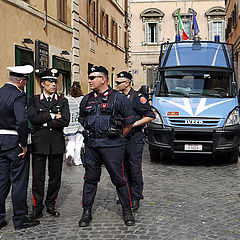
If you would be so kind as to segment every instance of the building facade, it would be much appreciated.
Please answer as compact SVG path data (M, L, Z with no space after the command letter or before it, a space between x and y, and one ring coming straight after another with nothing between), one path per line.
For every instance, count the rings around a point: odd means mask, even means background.
M7 66L11 66L25 64L32 64L35 68L35 73L32 74L26 89L28 97L41 91L40 86L40 82L37 76L39 72L48 67L54 67L58 69L60 73L59 87L58 88L59 93L65 95L67 91L68 87L71 83L71 68L72 38L71 15L71 2L64 0L49 1L45 0L0 0L0 12L1 18L0 23L1 33L0 38L2 45L0 49L0 77L1 75L0 85L3 85L8 79L8 72L6 69Z
M224 1L197 0L193 1L183 0L174 1L160 0L130 0L131 20L131 35L130 50L131 56L130 67L133 75L133 79L136 90L146 83L152 90L153 88L158 66L160 51L160 44L167 41L175 41L176 35L180 34L179 27L179 21L177 11L178 8L186 34L189 36L189 39L193 39L192 20L194 11L200 32L198 34L199 38L203 40L214 40L214 35L219 35L221 41L225 41L225 26L226 18Z
M240 82L239 80L240 78L240 21L238 20L240 17L240 0L227 0L225 1L226 7L226 41L234 45L234 57L235 71L237 79L239 86Z
M103 65L109 70L109 82L111 86L114 86L116 75L119 71L125 70L129 70L128 62L129 60L128 43L129 33L128 35L130 21L129 14L129 5L128 0L84 0L86 1L79 0L79 39L77 40L78 37L77 30L74 41L79 41L79 49L76 48L76 51L80 51L79 65L80 69L79 76L84 90L88 90L88 78L87 73L88 69L94 65ZM78 71L77 65L74 71Z
M59 70L60 74L58 88L58 93L64 95L68 93L69 87L73 81L80 81L85 94L89 91L87 71L90 66L97 65L103 65L109 70L110 76L110 84L114 86L115 73L122 70L128 70L129 54L128 48L129 28L129 5L128 0L0 0L0 27L1 31L0 38L2 44L0 50L0 87L8 80L8 72L6 67L15 65L30 64L35 67L35 71L28 82L26 89L28 97L41 92L40 81L37 74L48 67L53 67Z

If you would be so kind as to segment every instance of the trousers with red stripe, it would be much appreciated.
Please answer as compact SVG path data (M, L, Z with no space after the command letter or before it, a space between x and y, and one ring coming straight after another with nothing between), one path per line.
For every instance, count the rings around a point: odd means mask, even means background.
M97 185L100 180L102 168L102 164L104 164L110 176L112 183L115 185L118 196L123 209L124 210L129 210L131 207L131 198L128 184L125 177L124 166L123 167L124 158L125 146L120 146L112 147L102 147L96 148L86 147L86 155L87 159L85 166L85 171L83 191L83 196L82 200L83 208L88 209L92 207L97 190Z
M136 199L139 200L144 198L143 193L143 187L142 164L142 158L144 143L143 139L144 137L142 131L136 131L138 132L134 133L131 137L126 139L126 148L124 165L127 179L130 189L132 199Z
M44 199L44 195L46 168L47 158L48 160L48 171L49 173L47 195L45 200L45 204L47 207L51 207L55 206L58 193L60 189L61 182L61 178L63 159L63 154L56 154L52 155L52 154L47 155L41 154L32 154L32 165L33 169L32 176L32 183L33 205L33 209L40 211L44 209L43 201Z

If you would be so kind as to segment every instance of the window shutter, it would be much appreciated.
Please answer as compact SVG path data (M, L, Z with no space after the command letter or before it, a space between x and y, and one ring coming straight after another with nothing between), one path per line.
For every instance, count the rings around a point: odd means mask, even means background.
M225 41L225 30L226 24L224 20L222 22L222 36L221 40L224 41Z
M148 23L145 23L145 35L144 39L145 37L144 42L147 43L148 43Z
M213 36L212 31L212 27L213 23L214 22L210 21L208 23L208 38L209 40L213 40L213 37L212 34Z

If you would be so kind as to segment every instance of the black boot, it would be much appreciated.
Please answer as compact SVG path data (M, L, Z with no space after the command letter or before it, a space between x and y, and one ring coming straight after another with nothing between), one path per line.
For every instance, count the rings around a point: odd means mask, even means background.
M123 219L125 223L126 224L124 225L131 226L135 224L135 220L133 215L131 209L127 210L123 210Z
M55 217L59 217L60 215L60 213L55 206L47 206L46 209L47 207L46 212L54 216Z
M132 211L135 212L139 209L140 205L140 200L138 199L133 199L132 202Z
M79 222L79 226L82 227L87 227L92 219L91 209L83 209L83 213L81 218Z
M29 215L29 219L32 220L38 219L43 216L42 211L40 210L33 209L32 213Z

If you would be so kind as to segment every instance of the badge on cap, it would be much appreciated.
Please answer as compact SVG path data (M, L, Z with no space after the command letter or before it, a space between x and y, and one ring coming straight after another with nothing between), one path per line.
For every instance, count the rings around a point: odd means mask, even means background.
M141 97L140 100L141 103L144 104L148 101L147 100L145 97Z
M56 76L54 75L59 71L56 69L51 69L52 76Z

